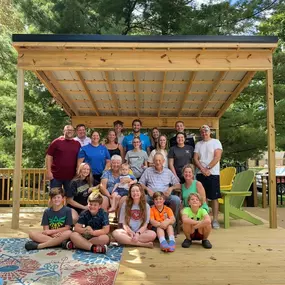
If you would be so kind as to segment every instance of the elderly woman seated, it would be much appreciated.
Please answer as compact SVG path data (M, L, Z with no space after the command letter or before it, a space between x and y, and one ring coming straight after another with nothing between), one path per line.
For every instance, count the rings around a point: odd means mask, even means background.
M102 207L106 212L110 206L110 202L112 198L112 192L115 186L119 181L120 173L120 168L122 164L122 160L121 156L117 155L113 155L111 158L111 162L110 166L111 166L110 170L105 171L102 176L101 179L100 187L100 191L104 198L104 201ZM119 205L119 209L123 203L126 199L126 196L120 198ZM124 183L128 183L132 181L132 179L128 178L127 177L128 180Z

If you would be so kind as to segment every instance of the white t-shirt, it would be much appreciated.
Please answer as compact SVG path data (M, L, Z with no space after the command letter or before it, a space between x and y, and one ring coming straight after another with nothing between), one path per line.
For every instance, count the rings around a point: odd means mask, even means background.
M83 138L85 139L81 139L77 137L75 137L74 140L78 141L81 145L81 147L88 145L90 142L91 144L91 139L88 137Z
M150 163L154 163L153 162L154 157L157 152L162 154L164 158L165 161L163 165L164 167L168 168L168 166L167 151L165 150L160 150L158 152L155 148L154 150L152 150L148 158L148 162Z
M200 141L196 143L194 153L197 153L199 156L199 161L203 167L205 167L213 160L214 156L214 151L218 149L222 150L222 146L220 141L216 139L211 139L207 141ZM212 175L220 175L220 162L218 162L210 171ZM200 169L199 171L198 169L198 173L201 173Z

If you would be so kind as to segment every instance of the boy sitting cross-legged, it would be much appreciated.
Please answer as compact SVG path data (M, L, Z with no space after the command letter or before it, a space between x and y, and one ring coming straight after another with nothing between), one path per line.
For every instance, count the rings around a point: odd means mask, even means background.
M72 233L70 229L72 224L72 215L70 207L63 206L64 193L63 189L59 187L56 187L51 189L49 194L51 203L51 207L45 210L42 219L43 232L30 232L29 236L32 241L28 241L25 245L26 250L33 250L46 248L59 246L63 241L68 239Z
M172 225L175 223L175 219L172 209L164 205L165 200L164 195L162 192L159 191L154 193L153 197L154 205L151 209L150 216L150 222L153 227L155 227L160 244L161 250L167 252L173 252L175 249L175 245L174 230ZM169 238L169 242L168 244L165 238L165 230L167 233Z
M108 234L110 230L109 219L107 214L101 207L103 201L103 197L98 193L94 192L89 195L88 200L88 209L80 214L78 221L75 226L74 232L71 234L70 239L63 247L69 249L76 248L97 253L107 253L107 244L109 243L109 239Z
M189 195L188 200L189 207L185 207L182 211L183 230L186 237L181 246L188 249L191 245L193 240L202 240L202 246L207 249L213 248L208 238L211 231L211 220L206 210L201 207L203 201L201 197L198 193L193 193Z

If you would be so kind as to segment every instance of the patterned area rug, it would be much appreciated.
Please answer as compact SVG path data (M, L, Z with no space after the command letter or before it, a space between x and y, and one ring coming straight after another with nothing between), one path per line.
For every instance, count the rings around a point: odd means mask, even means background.
M4 279L4 284L20 284L31 285L42 284L55 285L59 284L78 285L111 285L114 283L119 266L122 253L122 247L109 247L107 254L95 254L90 252L86 252L78 250L64 250L59 248L40 250L26 251L24 245L27 239L10 239L0 239L0 278Z

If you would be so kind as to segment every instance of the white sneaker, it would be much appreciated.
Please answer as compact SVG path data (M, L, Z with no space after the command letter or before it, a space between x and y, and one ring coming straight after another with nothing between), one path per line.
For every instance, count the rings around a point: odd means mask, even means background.
M212 228L215 229L219 229L220 227L220 225L218 221L217 220L213 220L212 223Z

